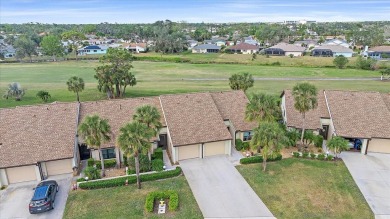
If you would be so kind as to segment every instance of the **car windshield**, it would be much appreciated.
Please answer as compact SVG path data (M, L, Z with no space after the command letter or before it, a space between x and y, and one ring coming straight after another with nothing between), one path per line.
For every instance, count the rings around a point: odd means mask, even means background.
M46 197L46 193L48 189L48 186L39 186L41 187L37 187L35 190L34 196L33 196L32 200L35 201L43 199Z

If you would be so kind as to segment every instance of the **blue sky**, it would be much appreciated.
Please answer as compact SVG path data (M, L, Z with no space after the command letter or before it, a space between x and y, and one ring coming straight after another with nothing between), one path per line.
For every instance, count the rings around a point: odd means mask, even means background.
M300 0L281 0L277 1L267 0L217 0L213 1L201 0L172 0L168 1L162 0L108 0L0 0L0 23L22 23L31 22L54 23L99 23L103 22L118 23L150 23L160 20L169 19L173 21L202 22L274 22L286 20L298 20L335 21L368 21L390 20L390 0L318 0L314 1Z

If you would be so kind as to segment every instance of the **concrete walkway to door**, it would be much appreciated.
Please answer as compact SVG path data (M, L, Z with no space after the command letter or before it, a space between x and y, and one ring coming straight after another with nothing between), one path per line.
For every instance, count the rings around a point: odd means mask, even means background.
M390 154L368 153L368 155L364 155L356 152L343 152L341 156L348 169L359 188L372 210L375 215L375 218L379 219L390 218Z
M205 218L275 218L269 210L225 155L221 155L199 159L192 159L180 161L180 165L183 171L198 204Z

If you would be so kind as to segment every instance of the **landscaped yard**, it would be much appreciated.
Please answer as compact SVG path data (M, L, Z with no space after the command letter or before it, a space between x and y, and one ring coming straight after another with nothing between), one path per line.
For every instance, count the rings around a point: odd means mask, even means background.
M248 72L257 78L335 78L355 78L380 77L379 73L371 71L352 69L318 68L240 65L234 64L195 64L160 62L150 62L138 61L133 63L134 67L133 71L139 83L135 87L127 88L127 97L132 97L156 95L174 93L229 90L228 79L233 73ZM4 92L8 84L12 82L20 82L23 88L27 89L22 101L7 100L0 98L0 107L11 107L19 105L27 105L43 103L36 95L39 90L47 90L53 96L48 102L59 101L76 101L75 94L67 90L66 82L71 76L75 75L83 78L86 84L84 91L80 93L80 100L85 101L105 99L106 95L97 91L97 81L92 77L95 73L94 68L99 65L97 61L68 61L64 62L0 64L0 95ZM311 81L320 89L336 89L357 90L390 92L389 82L356 80L357 81ZM298 81L256 80L254 87L248 90L249 93L261 91L277 95L284 89L292 88Z
M175 178L157 181L143 182L141 191L137 189L135 184L127 186L92 190L83 190L71 191L68 198L64 216L65 219L82 218L202 218L202 214L197 204L189 186L184 176L180 176ZM174 190L178 192L179 196L179 208L177 212L165 214L164 216L151 213L146 213L144 209L145 200L148 193L154 191L161 191L164 190Z
M242 165L237 167L238 170L274 215L276 217L280 219L285 218L347 218L355 219L359 218L366 219L374 217L372 212L343 162L330 162L289 158L281 161L268 163L266 173L262 172L261 164Z

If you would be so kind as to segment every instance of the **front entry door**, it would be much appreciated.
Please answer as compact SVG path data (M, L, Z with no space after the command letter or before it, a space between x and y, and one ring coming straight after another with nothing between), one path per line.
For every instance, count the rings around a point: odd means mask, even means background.
M82 160L86 160L90 158L91 156L90 150L87 146L86 144L81 144L80 146L79 144L80 159Z
M158 142L158 147L163 147L161 148L166 149L167 143L167 134L160 134L159 137L160 140Z

